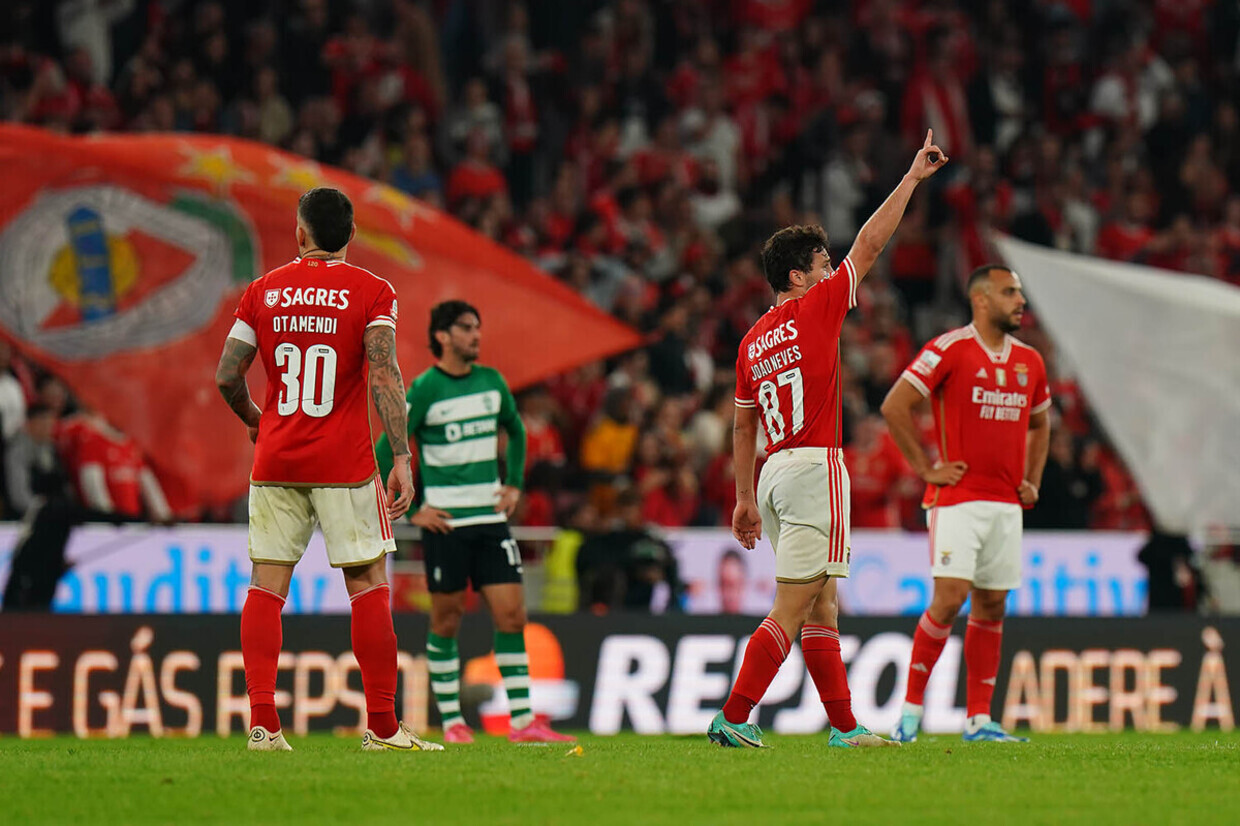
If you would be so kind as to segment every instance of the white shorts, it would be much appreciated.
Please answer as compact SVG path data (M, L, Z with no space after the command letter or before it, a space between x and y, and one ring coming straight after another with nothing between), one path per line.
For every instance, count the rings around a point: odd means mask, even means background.
M837 448L793 448L777 452L768 459L762 470L757 489L757 500L764 531L769 537L776 556L776 582L795 583L811 582L828 576L847 577L849 572L850 540L850 482L844 464L842 451Z
M927 515L933 576L968 580L977 588L988 590L1013 590L1021 585L1021 545L1023 518L1022 509L1018 504L992 501L971 501L949 506L930 508Z
M251 485L249 497L249 557L255 562L294 565L300 560L317 525L322 528L329 564L337 568L367 565L396 550L392 526L387 514L386 494L377 474L372 481L358 487L294 487Z

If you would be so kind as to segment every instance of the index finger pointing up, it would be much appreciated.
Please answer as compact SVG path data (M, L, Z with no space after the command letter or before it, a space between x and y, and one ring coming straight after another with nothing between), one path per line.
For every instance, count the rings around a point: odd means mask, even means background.
M931 146L933 139L933 133L932 129L928 129L923 148L928 148Z

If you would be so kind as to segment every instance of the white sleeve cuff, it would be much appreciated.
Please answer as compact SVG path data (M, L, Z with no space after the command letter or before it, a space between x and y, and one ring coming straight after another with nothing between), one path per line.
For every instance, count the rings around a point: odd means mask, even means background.
M395 321L389 317L385 316L377 317L366 325L366 329L377 326L388 326L395 330L396 326Z
M106 512L111 512L115 509L107 486L105 470L102 465L95 463L83 464L79 472L79 480L82 497L89 507Z
M901 374L901 378L909 382L924 397L929 397L931 393L928 387L915 375L910 371L906 370Z
M142 493L150 515L153 519L164 520L171 518L172 514L164 494L157 478L149 468L144 467L140 473L140 484Z
M1052 399L1049 397L1032 409L1030 413L1040 413L1050 408L1052 404Z
M857 307L857 297L856 293L858 284L855 267L850 258L846 256L841 264L840 268L845 270L847 276L849 281L849 309Z
M228 337L237 339L257 348L257 341L256 332L247 322L237 319L229 333Z
M747 409L756 407L756 404L754 400L744 400L734 397L735 406L739 408L745 408Z

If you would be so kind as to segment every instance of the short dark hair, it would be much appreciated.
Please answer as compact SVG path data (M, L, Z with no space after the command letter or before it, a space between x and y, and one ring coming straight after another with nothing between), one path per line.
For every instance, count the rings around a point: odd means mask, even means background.
M327 187L318 187L308 191L301 196L298 206L298 215L317 247L329 253L338 251L348 244L353 230L354 214L352 203L344 193L336 189Z
M782 229L773 234L764 244L761 255L763 269L767 279L776 294L785 292L791 287L790 272L794 270L808 271L812 268L814 252L827 252L827 234L820 225L794 225Z
M971 295L975 286L981 282L988 279L991 271L996 270L1011 272L1010 268L999 264L990 264L989 263L978 267L969 275L966 286L966 295Z
M481 323L480 313L474 306L462 300L447 300L436 305L431 309L428 331L429 346L432 353L437 359L443 355L443 349L435 334L439 331L447 332L456 321L464 314L469 313L475 315Z

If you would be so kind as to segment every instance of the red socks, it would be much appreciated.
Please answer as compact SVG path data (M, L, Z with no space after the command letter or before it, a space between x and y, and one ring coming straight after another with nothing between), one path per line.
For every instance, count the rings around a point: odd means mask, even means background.
M852 711L846 670L842 660L838 630L821 625L805 624L801 634L801 643L804 660L817 689L831 725L842 732L850 732L857 728L857 723Z
M982 620L970 616L965 634L964 649L967 676L966 699L967 716L971 717L982 714L989 715L1000 661L1003 622Z
M281 726L274 702L278 661L282 640L281 613L285 600L274 592L251 586L241 613L241 642L247 690L251 706L250 727L261 726L274 734Z
M786 634L774 620L767 616L750 638L735 685L723 709L724 718L731 724L746 723L753 708L765 693L789 652L790 642Z
M907 684L906 702L917 705L923 705L925 688L931 673L951 632L951 624L943 625L937 623L926 611L920 619L914 635L912 652Z
M367 707L367 726L378 738L389 738L397 732L398 724L395 712L395 696L397 684L397 640L394 631L390 603L390 589L386 583L369 588L351 598L351 636L353 650L359 665Z

